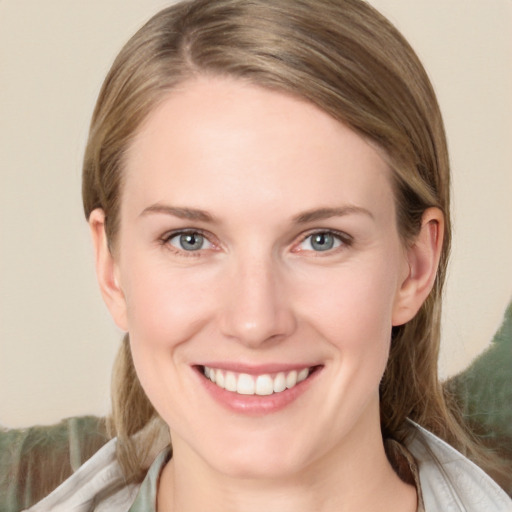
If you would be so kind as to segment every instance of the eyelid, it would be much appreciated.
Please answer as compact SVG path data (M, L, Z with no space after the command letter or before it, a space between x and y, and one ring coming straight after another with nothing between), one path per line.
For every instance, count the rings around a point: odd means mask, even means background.
M300 236L297 242L293 244L292 252L308 252L315 253L318 255L325 255L332 254L337 251L349 247L353 244L353 237L345 232L330 228L326 228L322 229L321 228L317 229L314 229L300 235ZM318 234L328 234L333 236L341 241L341 246L331 249L324 251L325 252L300 249L296 248L310 237Z
M214 241L215 237L210 233L199 228L181 228L165 232L159 239L160 244L176 254L187 257L192 256L200 256L205 251L214 250L218 248L219 244ZM200 249L196 251L187 251L179 248L171 244L170 240L178 236L186 235L189 234L197 234L203 236L212 246L212 248Z

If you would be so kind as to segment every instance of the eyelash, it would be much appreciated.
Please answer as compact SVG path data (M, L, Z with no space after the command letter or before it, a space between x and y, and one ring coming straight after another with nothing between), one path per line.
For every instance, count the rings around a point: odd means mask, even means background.
M327 235L331 236L339 242L339 246L320 251L298 249L294 249L293 252L308 252L312 253L317 257L331 255L350 247L353 243L353 238L346 233L331 229L319 229L306 233L294 247L297 247L316 235Z
M213 247L217 246L210 239L213 237L199 229L184 229L167 233L160 238L161 245L175 254L185 257L200 257L202 252L205 249L200 249L196 251L187 251L184 249L180 249L172 245L170 241L175 238L186 235L198 235L204 238L204 240L208 241Z
M346 233L330 229L321 229L306 233L300 238L299 242L294 244L294 248L291 252L311 252L316 256L331 255L349 247L353 244L353 238ZM205 249L201 249L194 251L188 251L184 249L180 249L172 245L170 241L175 238L186 235L198 235L202 237L210 244L214 247L219 247L215 243L211 241L212 235L199 229L184 229L182 230L168 232L160 238L160 244L172 252L180 256L187 257L200 257ZM306 240L316 235L328 235L334 237L340 244L336 247L327 249L324 251L320 251L297 249L297 246L302 245Z

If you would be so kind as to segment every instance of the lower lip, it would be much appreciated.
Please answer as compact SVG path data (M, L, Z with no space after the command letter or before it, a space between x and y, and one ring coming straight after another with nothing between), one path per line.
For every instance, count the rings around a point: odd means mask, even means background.
M321 367L316 367L312 373L303 381L291 388L281 392L263 396L259 395L244 395L222 389L205 377L200 368L197 368L197 372L202 384L211 397L219 403L230 410L238 413L257 416L269 414L282 410L293 402L306 391L317 377L321 370Z

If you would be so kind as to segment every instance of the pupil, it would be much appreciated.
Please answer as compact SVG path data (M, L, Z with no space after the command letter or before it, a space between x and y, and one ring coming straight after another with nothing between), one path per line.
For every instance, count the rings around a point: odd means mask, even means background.
M315 250L320 251L324 251L328 250L332 248L334 244L334 239L332 235L324 233L320 233L313 236L312 241L312 246Z
M203 241L203 236L196 234L185 234L180 236L180 242L182 247L186 250L192 251L193 250L197 250L201 248Z

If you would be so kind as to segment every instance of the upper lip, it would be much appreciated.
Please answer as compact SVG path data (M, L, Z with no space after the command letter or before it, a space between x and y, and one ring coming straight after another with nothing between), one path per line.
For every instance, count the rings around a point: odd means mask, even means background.
M195 366L206 366L210 368L219 369L236 373L243 373L252 375L271 374L283 372L289 372L295 370L299 371L305 368L311 368L319 365L318 364L304 363L277 363L259 364L255 365L236 362L214 361L208 361Z

